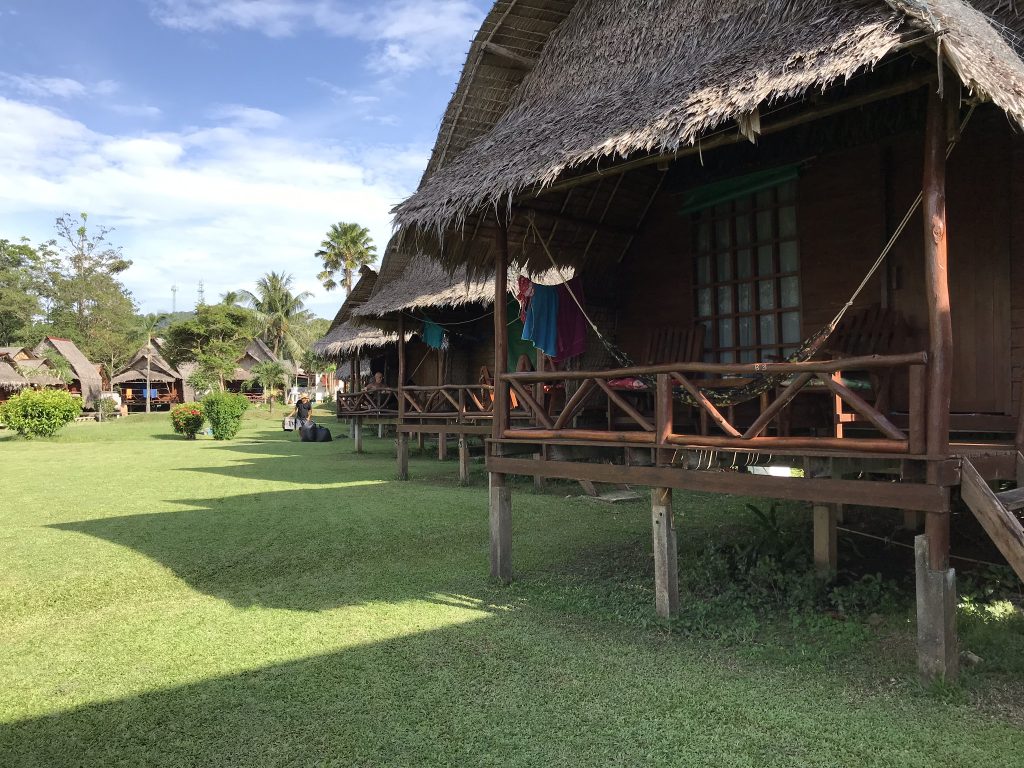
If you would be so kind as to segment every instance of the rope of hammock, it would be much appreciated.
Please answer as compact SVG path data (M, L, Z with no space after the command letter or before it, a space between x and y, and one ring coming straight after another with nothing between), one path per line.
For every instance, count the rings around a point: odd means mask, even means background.
M788 362L802 362L808 360L820 350L885 260L923 202L923 189L918 194L878 256L854 291L832 320L807 339L795 353L788 358ZM758 396L784 379L785 375L761 374L750 379L747 384L731 388L700 389L702 394L715 405L735 405ZM528 218L530 228L541 245L552 266L563 282L568 293L589 325L606 349L622 367L635 367L634 363L605 337L582 305L554 258L547 243L536 226L533 215ZM676 398L688 405L700 405L685 391L676 391ZM972 104L959 127L958 136L964 131L974 112L976 106ZM956 138L947 145L946 156L948 160L957 142Z

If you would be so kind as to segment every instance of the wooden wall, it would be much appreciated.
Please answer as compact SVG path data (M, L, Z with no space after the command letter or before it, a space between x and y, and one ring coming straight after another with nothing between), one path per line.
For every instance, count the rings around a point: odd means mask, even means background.
M1024 367L1024 296L1018 286L1024 287L1024 137L1013 135L1003 115L994 108L979 109L950 160L947 180L949 221L950 277L956 371L953 410L961 412L1016 413ZM923 140L921 132L911 132L856 147L833 149L808 160L802 169L798 189L803 336L807 337L828 322L848 299L921 188ZM618 344L634 357L644 350L648 328L655 324L682 325L693 320L693 276L689 217L679 215L681 192L662 191L619 272ZM912 332L909 347L927 349L927 317L923 286L923 223L920 213L911 222L887 262L862 293L856 307L879 303L899 308Z

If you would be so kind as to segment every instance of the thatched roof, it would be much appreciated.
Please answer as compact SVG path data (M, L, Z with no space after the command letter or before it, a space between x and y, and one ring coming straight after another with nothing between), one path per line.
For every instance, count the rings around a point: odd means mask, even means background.
M42 356L48 348L53 350L67 361L73 372L74 377L80 382L83 401L86 406L92 406L102 391L102 379L96 365L90 362L71 340L54 337L47 337L35 348L34 353L38 356Z
M33 386L42 386L61 387L66 386L66 382L60 378L50 374L51 366L45 358L33 358L25 360L19 360L14 364L19 373L26 377Z
M111 380L111 384L115 385L142 380L146 380L147 358L147 350L145 344L137 352L130 362L115 373ZM162 357L159 343L154 339L153 350L150 362L150 381L173 384L183 378L181 374Z
M1024 65L1011 44L1018 39L977 10L1009 16L1007 0L795 0L578 0L572 3L518 5L499 1L488 17L489 24L508 10L547 22L549 33L518 52L537 59L527 74L509 62L504 69L523 79L519 88L494 87L495 74L478 62L494 30L485 25L477 35L419 191L395 209L405 248L425 248L451 267L467 264L477 273L494 260L489 245L494 210L511 206L514 217L513 250L529 239L524 215L517 208L549 186L581 170L591 171L622 159L676 152L705 139L711 133L757 122L765 110L787 105L891 61L910 43L936 46L968 89L1000 106L1019 125L1024 126ZM634 173L627 190L598 190L596 183L580 196L588 211L604 211L600 223L616 225L615 209L628 208L633 224L661 183L653 169ZM565 193L544 211L576 213ZM587 250L600 228L594 227L580 236ZM628 235L614 245L621 252Z
M7 358L12 361L16 360L20 357L24 359L31 358L32 354L30 349L26 347L16 346L0 346L0 359Z
M0 389L9 391L22 389L31 385L31 382L14 369L12 365L6 362L0 361Z
M387 333L375 327L354 325L350 319L331 329L325 337L318 341L314 347L317 354L326 357L337 357L343 355L358 353L363 350L379 348L398 341L398 333Z
M494 278L470 280L464 269L451 274L434 259L421 255L409 259L399 277L386 282L380 280L372 298L353 312L353 317L359 319L378 318L391 313L432 308L454 308L469 304L492 305L494 298Z

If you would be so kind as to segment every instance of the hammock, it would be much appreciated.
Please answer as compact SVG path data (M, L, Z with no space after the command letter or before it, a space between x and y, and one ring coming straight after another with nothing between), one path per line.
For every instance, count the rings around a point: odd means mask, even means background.
M923 190L917 196L881 252L851 296L832 320L804 341L798 350L785 359L786 363L799 363L809 361L821 350L840 322L887 257L923 201ZM731 387L700 388L699 382L694 382L703 397L716 406L722 407L736 405L755 399L772 390L785 381L792 374L786 373L776 374L762 373L745 379L744 383ZM625 353L606 338L588 314L568 284L563 278L568 293L608 353L622 368L638 367ZM556 272L562 277L562 272L535 224L533 216L529 216L529 224ZM680 403L700 408L700 403L685 389L676 386L674 396ZM965 129L976 108L972 105L960 125L960 134ZM652 376L637 376L650 389L656 388L656 381ZM951 141L946 149L947 160L957 142Z

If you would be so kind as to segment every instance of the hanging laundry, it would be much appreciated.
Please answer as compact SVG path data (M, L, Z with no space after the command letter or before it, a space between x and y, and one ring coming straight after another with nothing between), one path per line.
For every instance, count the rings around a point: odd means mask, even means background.
M422 340L425 344L433 349L441 349L444 345L444 328L431 320L424 320L421 335Z
M560 363L584 353L586 347L587 333L587 323L581 307L584 303L582 280L575 276L566 283L556 286L558 293L557 330L557 353L554 357L556 363Z
M518 279L517 293L516 298L519 304L519 319L523 324L526 320L526 316L530 301L534 293L534 285L530 279L524 276L520 275Z
M537 348L553 358L558 355L558 326L559 292L558 287L534 284L533 296L528 307L524 325L523 338L533 341Z
M536 348L533 342L523 338L523 322L514 315L515 300L510 300L508 304L509 317L513 318L507 325L508 349L507 371L517 371L520 359L525 356L530 364L531 368L536 369Z

